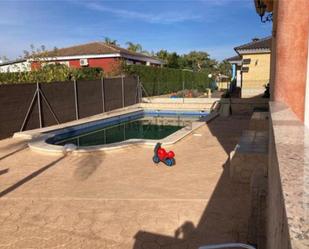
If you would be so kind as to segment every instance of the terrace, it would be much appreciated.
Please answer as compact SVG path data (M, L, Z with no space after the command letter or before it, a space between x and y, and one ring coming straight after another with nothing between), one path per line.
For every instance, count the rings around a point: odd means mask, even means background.
M271 249L304 249L309 247L308 180L308 126L309 122L308 67L308 34L309 6L307 0L289 1L255 0L256 7L262 21L270 20L274 16L272 40L270 74L270 101L256 97L248 99L239 99L232 95L227 98L209 99L205 73L197 82L191 82L193 72L180 72L173 93L166 94L168 81L150 81L147 90L152 89L159 97L143 99L139 78L125 77L96 79L92 81L75 80L67 83L1 85L0 101L10 101L10 105L0 109L0 117L5 118L0 130L0 138L19 130L32 130L16 134L11 138L0 140L0 248L64 248L203 249L212 244L243 243L244 248ZM61 132L65 126L70 132L75 132L74 125L111 117L120 111L126 113L131 108L159 111L168 110L210 112L212 116L207 121L200 119L200 125L188 130L185 135L165 144L166 148L175 151L177 164L172 167L153 163L153 144L134 143L112 150L97 150L61 149L56 153L37 151L27 142L37 142L43 132ZM197 98L192 98L194 87L198 88ZM232 244L228 247L211 247L216 248L240 248ZM185 91L189 90L190 98L185 98ZM126 139L125 124L122 136ZM32 99L30 107L24 106Z
M249 116L235 116L227 118L217 118L212 122L201 127L192 134L175 144L173 148L177 156L177 165L171 168L163 165L156 166L152 161L153 149L137 145L115 151L91 153L76 155L46 155L31 151L26 145L25 141L15 138L2 140L0 146L1 185L1 235L0 242L1 248L19 248L40 247L89 248L196 248L205 244L231 242L248 242L248 219L250 215L250 187L248 183L239 183L229 178L229 153L233 150L243 131L249 127Z

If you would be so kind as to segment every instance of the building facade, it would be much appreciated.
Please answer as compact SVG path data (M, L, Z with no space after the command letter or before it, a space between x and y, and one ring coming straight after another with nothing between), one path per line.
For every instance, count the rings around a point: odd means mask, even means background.
M161 67L164 63L157 58L140 53L130 51L126 49L113 45L100 42L93 42L85 44L43 52L23 60L22 64L27 64L26 68L18 65L22 62L18 61L8 62L0 65L0 72L5 72L28 71L37 69L46 64L64 64L71 68L92 67L97 67L102 68L105 73L118 72L123 63L128 64L126 65L137 64Z
M263 94L266 85L269 84L270 78L270 68L271 46L272 41L271 37L265 37L267 38L259 39L255 38L250 42L246 44L236 47L234 49L238 55L227 59L233 66L233 78L237 78L237 86L241 88L241 97L246 98L257 96Z
M6 62L0 63L0 73L13 72L30 71L31 69L31 63L25 59L21 59L23 60L17 60L13 62Z
M267 170L264 175L267 179L267 195L266 226L267 238L266 249L304 249L309 247L309 177L309 166L308 162L309 154L309 62L308 54L309 42L309 0L254 0L257 12L260 16L262 22L273 21L272 38L270 81L269 122L268 161Z

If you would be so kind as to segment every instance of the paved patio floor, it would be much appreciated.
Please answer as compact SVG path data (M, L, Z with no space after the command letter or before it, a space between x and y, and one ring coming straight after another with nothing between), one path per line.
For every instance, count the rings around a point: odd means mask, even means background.
M233 117L229 118L218 118L209 124L202 127L170 148L176 152L177 165L170 168L161 164L157 166L152 163L153 149L145 147L136 146L113 152L61 156L41 154L30 151L22 140L8 139L0 141L0 248L99 248L160 249L177 248L195 249L204 244L224 242L246 242L247 236L249 209L249 186L245 184L235 184L228 178L227 155L234 147L243 131L248 125L248 117Z

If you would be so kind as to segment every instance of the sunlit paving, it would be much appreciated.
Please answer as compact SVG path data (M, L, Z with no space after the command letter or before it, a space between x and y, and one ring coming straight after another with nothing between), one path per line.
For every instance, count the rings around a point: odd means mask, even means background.
M18 1L2 0L1 6L0 72L0 249L88 248L93 249L309 249L309 170L308 166L309 84L309 0L231 0L159 1L122 0L108 1L37 0Z

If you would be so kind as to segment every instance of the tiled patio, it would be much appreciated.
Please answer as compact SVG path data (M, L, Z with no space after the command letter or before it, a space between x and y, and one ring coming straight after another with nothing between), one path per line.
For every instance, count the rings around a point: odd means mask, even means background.
M28 149L23 141L14 139L1 140L0 146L0 248L130 248L134 249L171 248L182 248L195 249L204 244L224 242L246 242L247 236L249 209L249 185L233 183L229 177L227 163L229 153L239 140L241 133L249 124L249 117L218 118L195 132L171 147L176 153L177 165L170 168L161 164L157 166L152 163L152 149L138 146L111 152L61 156L39 154Z

